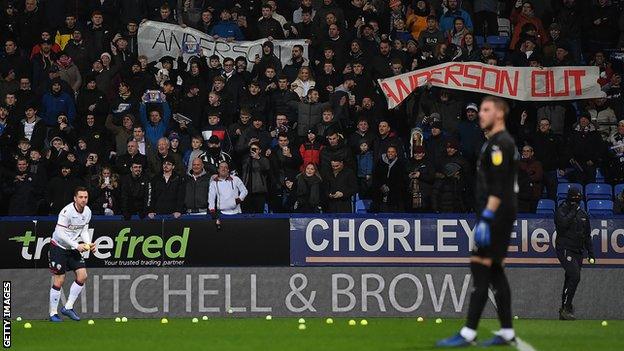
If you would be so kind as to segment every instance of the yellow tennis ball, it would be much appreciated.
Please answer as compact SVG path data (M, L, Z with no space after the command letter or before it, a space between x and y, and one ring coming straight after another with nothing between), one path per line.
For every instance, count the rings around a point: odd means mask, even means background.
M270 315L268 315L264 318L267 320L272 320L272 316Z
M608 326L608 322L607 321L603 321L602 320L601 325L604 327Z
M192 323L198 323L199 319L197 318L193 318L192 321Z
M88 320L88 325L94 325L95 324L94 320Z
M298 323L301 324L305 324L305 322L306 322L304 318L299 318Z
M422 317L418 317L417 320L417 322L423 322L424 320L424 318Z
M364 319L360 321L360 323L362 326L366 326L368 325L368 321L365 319Z
M121 322L125 323L126 322L128 321L128 318L124 316L124 317L121 318Z
M119 317L117 317L113 320L117 323L121 322L121 318Z
M441 324L442 323L442 319L441 318L437 318L435 321L436 324Z
M161 324L166 324L168 323L168 319L166 318L162 318L161 320Z
M349 320L348 325L350 326L354 326L356 325L356 321L352 319L353 320Z
M205 321L209 320L208 319L208 316L204 316L206 315L202 316L202 320Z
M332 318L327 318L326 320L326 324L333 324L334 322Z
M298 329L300 330L304 330L306 329L306 325L304 324L299 324Z
M24 328L27 329L33 328L32 327L31 323L27 322L24 324Z

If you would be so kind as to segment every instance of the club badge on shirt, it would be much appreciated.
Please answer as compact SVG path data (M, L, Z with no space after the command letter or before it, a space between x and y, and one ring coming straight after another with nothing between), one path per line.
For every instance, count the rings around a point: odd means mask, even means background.
M493 145L492 147L491 156L491 161L494 166L498 166L502 164L503 160L503 154L499 147L497 145Z

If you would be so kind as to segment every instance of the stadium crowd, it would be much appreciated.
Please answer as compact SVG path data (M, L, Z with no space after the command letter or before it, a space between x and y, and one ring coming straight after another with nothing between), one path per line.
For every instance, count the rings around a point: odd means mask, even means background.
M450 61L477 61L500 66L554 66L591 65L600 67L600 84L608 97L594 100L533 102L512 101L508 125L520 149L520 211L533 213L540 198L556 199L557 183L563 179L584 184L595 182L597 173L612 184L624 183L624 98L618 49L624 47L624 15L617 1L601 0L503 1L487 0L205 0L1 0L0 39L5 48L0 54L0 215L53 215L70 202L76 185L90 188L90 206L94 214L144 217L159 214L200 214L215 210L227 213L298 212L352 212L355 198L367 200L369 212L464 212L472 210L476 159L485 138L478 125L479 94L422 86L397 108L389 110L375 80ZM138 28L146 19L195 28L221 41L264 39L261 55L254 58L195 55L189 59L167 56L152 62L138 52ZM274 39L304 39L309 47L295 46L286 65L274 54Z

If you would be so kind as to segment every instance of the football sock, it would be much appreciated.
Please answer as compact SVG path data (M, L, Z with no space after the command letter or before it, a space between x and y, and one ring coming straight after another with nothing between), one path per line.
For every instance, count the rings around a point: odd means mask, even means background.
M60 287L57 287L53 285L50 290L50 294L49 292L50 298L50 306L49 310L50 316L52 316L58 313L57 311L58 305L60 298L61 293L60 291Z
M79 284L78 282L74 281L70 289L70 293L66 303L65 306L66 309L73 309L73 306L83 287L83 284Z

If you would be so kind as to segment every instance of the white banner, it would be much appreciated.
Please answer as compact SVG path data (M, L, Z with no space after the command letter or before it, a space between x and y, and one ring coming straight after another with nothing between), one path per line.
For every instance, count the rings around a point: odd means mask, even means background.
M262 45L267 39L262 39L254 41L236 41L228 42L220 39L215 41L211 36L189 27L183 28L177 25L152 21L147 21L138 28L138 50L140 55L146 55L150 61L156 61L165 56L177 57L179 52L183 52L186 60L190 56L183 48L186 44L190 45L198 42L205 56L209 56L215 54L222 58L230 57L234 59L243 55L249 63L254 62L256 55L262 55ZM273 40L275 54L281 61L283 65L287 64L291 57L291 50L296 45L302 45L304 49L304 57L308 59L308 46L304 40Z
M568 66L541 68L531 67L494 66L476 62L450 62L384 79L378 80L379 84L387 99L389 108L395 108L416 89L429 83L434 86L494 95L516 100L531 101L569 100L598 98L606 96L597 82L599 75L599 68L594 66Z

